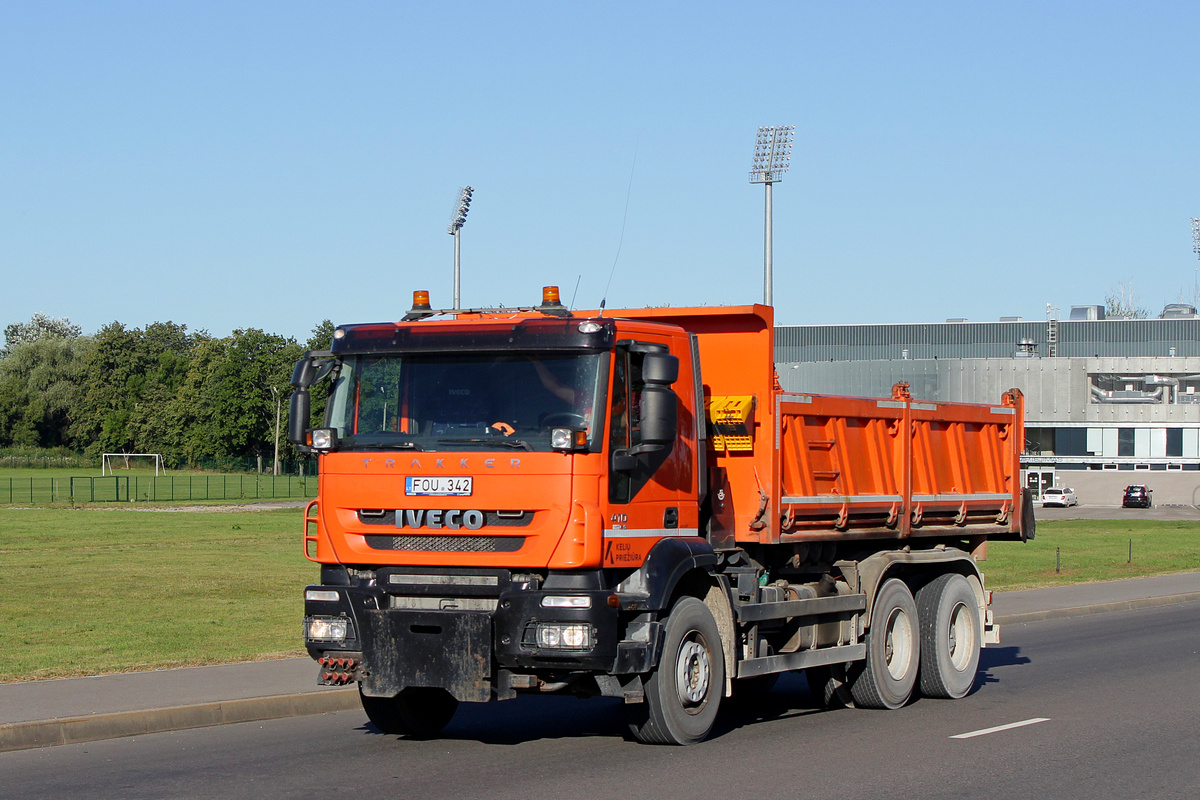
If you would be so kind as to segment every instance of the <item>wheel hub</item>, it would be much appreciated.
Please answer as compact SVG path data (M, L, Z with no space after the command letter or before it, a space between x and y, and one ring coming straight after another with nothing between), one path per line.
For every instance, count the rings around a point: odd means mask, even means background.
M677 664L677 688L680 701L685 707L702 705L706 699L709 688L711 669L708 651L702 642L692 639L684 642L680 649Z
M907 674L910 668L914 644L914 636L911 619L899 609L895 609L888 619L886 628L885 651L885 661L888 672L893 679L900 680Z

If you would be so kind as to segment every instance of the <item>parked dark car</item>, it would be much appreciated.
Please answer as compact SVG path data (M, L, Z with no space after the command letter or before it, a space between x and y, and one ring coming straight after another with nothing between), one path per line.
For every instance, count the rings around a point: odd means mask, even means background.
M1143 485L1128 485L1125 490L1122 505L1125 508L1148 508L1152 507L1152 490Z

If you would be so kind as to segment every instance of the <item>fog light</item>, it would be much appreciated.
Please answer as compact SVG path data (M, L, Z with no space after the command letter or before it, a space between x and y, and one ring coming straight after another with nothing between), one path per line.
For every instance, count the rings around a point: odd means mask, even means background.
M346 639L349 631L349 620L344 617L307 617L305 621L305 638L310 641L331 642L341 642Z
M588 650L592 647L591 627L586 624L566 624L544 623L537 626L537 643L540 648L550 649Z
M591 608L592 604L590 596L544 596L541 601L541 606L545 608L567 608L584 609Z

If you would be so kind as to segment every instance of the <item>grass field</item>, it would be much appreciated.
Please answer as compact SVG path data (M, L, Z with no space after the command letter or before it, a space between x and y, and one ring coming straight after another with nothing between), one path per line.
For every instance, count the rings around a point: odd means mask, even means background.
M209 513L155 513L118 506L108 510L0 509L0 616L14 629L0 653L0 682L257 659L301 654L302 588L317 580L317 568L300 555L300 511ZM982 563L989 588L1001 590L1200 570L1200 522L1118 522L1070 520L1039 523L1037 539L1029 543L990 542L988 560ZM1056 557L1061 558L1061 572L1055 572ZM1134 559L1128 564L1131 539Z
M107 511L0 509L0 616L13 628L0 655L0 681L126 671L184 665L247 660L301 653L302 588L317 580L317 568L302 557L300 547L300 512L168 513L142 512L123 508Z
M244 501L248 500L316 497L317 480L313 476L171 471L155 476L153 467L117 471L101 477L98 469L0 469L0 505L33 505L42 506L126 502L189 502L209 500Z
M1028 542L989 542L988 559L980 564L990 589L1007 590L1184 572L1200 571L1200 523L1192 521L1146 521L1059 520L1038 522L1036 539Z

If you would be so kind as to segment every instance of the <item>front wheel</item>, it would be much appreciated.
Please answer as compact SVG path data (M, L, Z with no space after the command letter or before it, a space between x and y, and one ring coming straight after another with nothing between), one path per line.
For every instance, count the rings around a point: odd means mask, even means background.
M447 725L457 709L459 701L442 688L408 687L393 697L372 697L362 694L361 685L359 691L363 708L372 724L384 733L395 735L409 735L419 738L429 738L437 735Z
M708 736L715 721L725 683L725 667L719 631L712 614L704 603L693 597L683 597L676 602L667 619L663 653L658 665L646 682L644 703L628 706L630 731L641 743L683 745L699 742Z
M850 676L851 693L857 706L866 708L895 709L904 706L911 696L918 676L920 657L920 638L917 608L911 592L903 581L894 578L885 582L876 596L871 617L871 627L866 636L866 659L855 663Z

